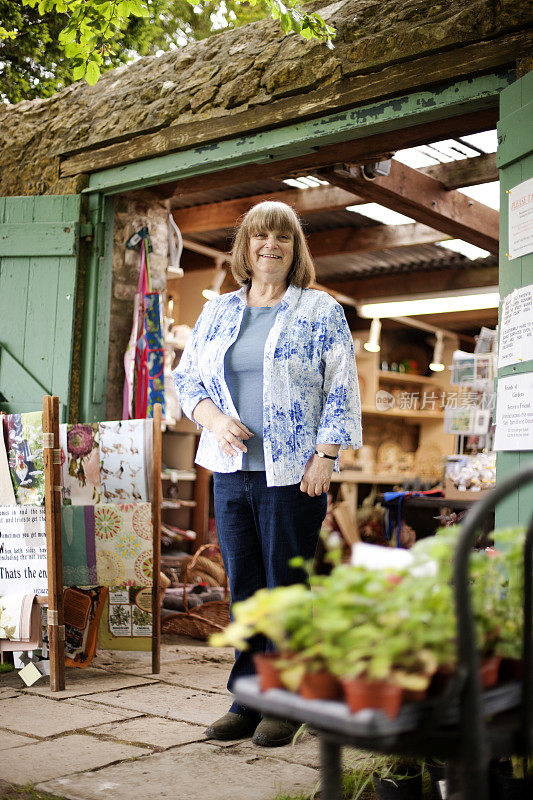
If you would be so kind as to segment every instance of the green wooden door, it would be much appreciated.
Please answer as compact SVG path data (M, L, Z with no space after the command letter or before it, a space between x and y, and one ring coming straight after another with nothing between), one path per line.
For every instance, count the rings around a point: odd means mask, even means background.
M72 360L73 333L80 223L81 195L18 197L0 198L0 410L21 412L41 409L43 393L59 395L62 421L67 421Z
M533 284L533 253L509 261L508 255L508 190L533 177L533 70L502 91L500 98L500 121L498 125L498 163L500 170L501 209L500 216L500 295L502 299L516 288ZM533 487L529 485L501 504L497 510L496 519L497 527L527 523L533 510ZM497 454L497 480L501 480L533 462L533 451L501 452ZM533 360L501 369L497 375L501 377L533 371Z

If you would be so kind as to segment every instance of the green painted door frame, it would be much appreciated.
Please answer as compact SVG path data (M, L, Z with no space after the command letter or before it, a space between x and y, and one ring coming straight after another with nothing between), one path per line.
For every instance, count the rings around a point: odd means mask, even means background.
M111 291L113 226L113 196L125 192L250 164L268 163L314 152L318 147L367 137L486 109L498 107L500 93L515 81L515 70L500 70L492 73L354 108L309 121L299 122L275 129L191 148L186 150L96 172L90 176L89 185L84 191L89 196L93 215L104 227L101 243L93 255L88 270L83 331L84 342L80 420L104 419L109 333L109 311Z
M508 191L518 184L533 177L533 70L503 91L500 98L500 121L498 125L499 148L498 153L498 165L500 169L500 190L501 194L499 275L500 295L502 299L516 288L533 284L533 253L512 260L508 260ZM521 524L526 525L533 511L533 490L530 485L521 489L501 504L496 511L496 521L497 527ZM501 452L497 454L497 479L501 480L533 462L533 451ZM499 369L498 377L533 372L533 360Z

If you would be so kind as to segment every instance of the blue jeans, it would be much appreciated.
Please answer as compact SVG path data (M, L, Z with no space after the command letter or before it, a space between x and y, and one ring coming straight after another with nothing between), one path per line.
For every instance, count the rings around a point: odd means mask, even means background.
M306 581L304 572L290 568L287 561L299 554L306 559L314 558L321 526L326 513L327 493L313 498L301 491L298 484L276 487L267 487L265 473L260 471L238 471L233 473L214 473L214 494L216 527L222 556L229 580L232 602L245 600L261 588L272 588ZM230 674L227 687L230 692L237 678L255 674L252 657L255 652L264 652L273 647L263 636L255 636L250 642L250 649L235 652L235 662ZM247 712L235 701L230 710L236 713Z

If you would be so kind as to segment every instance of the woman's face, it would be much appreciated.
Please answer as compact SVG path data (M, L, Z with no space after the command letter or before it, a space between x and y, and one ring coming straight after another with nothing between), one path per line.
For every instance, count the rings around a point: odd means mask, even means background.
M286 279L293 263L294 247L294 238L292 233L284 233L277 231L265 231L257 233L250 238L249 249L249 263L253 275L270 281L280 282Z

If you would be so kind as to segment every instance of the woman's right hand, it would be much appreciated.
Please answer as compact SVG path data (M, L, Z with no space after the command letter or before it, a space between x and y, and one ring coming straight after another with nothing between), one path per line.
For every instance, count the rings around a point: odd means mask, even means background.
M246 440L254 435L243 423L236 419L221 413L216 418L211 426L211 430L214 434L221 449L226 454L233 457L238 455L238 449L245 453L247 449L242 440Z

